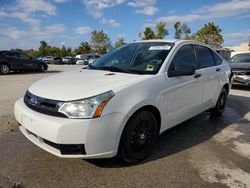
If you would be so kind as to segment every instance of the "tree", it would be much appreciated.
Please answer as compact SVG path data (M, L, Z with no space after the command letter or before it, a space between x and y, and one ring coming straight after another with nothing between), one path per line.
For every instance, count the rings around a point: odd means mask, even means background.
M122 37L120 38L119 38L117 42L115 44L115 48L117 48L121 46L125 43L125 39Z
M91 34L92 34L91 39L91 46L93 50L93 52L97 53L102 54L106 53L108 50L112 48L111 43L111 41L108 35L101 30L101 31L94 30Z
M65 48L64 44L60 50L60 56L63 57L67 56L68 55L66 47Z
M79 54L88 54L92 52L92 50L90 44L87 42L82 42L79 47L77 47L74 51L74 52L76 55Z
M178 39L188 39L189 37L190 32L191 34L191 30L186 23L177 22L174 24L175 32L175 38Z
M48 44L44 41L40 41L40 46L38 50L39 51L39 55L44 56L46 55L46 49L48 46Z
M144 31L142 32L144 33L139 33L140 38L143 40L157 39L161 39L165 38L166 35L168 35L168 31L166 27L166 24L164 22L160 22L156 24L156 35L155 33L152 29L151 27L146 27Z
M149 27L146 27L143 33L140 33L139 36L140 36L142 40L146 40L155 39L155 34L153 30Z
M165 38L165 36L169 34L167 28L166 29L166 24L164 22L160 22L156 25L156 29L157 33L155 38L157 39L161 39Z
M204 25L204 27L203 27L199 30L193 35L194 40L195 40L208 44L212 45L216 47L221 47L221 46L224 41L223 36L221 34L222 30L212 22L210 23L209 21L209 23Z
M39 55L39 51L31 49L32 50L28 50L27 54L32 57L38 57Z

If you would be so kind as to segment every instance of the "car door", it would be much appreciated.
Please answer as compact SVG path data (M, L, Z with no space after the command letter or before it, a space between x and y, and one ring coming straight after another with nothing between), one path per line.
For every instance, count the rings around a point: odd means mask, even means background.
M203 97L202 101L203 107L203 109L208 109L208 108L213 106L215 97L217 94L219 83L219 79L221 72L221 70L220 65L216 65L214 59L212 52L209 48L204 46L198 45L194 45L194 47L199 65L202 76L203 84L204 82Z
M11 51L7 51L4 55L4 56L7 60L7 61L10 66L12 70L16 70L18 69L22 66L19 60L19 57L16 52Z
M197 69L198 65L193 48L194 47L190 44L181 46L175 54L168 68L168 75L166 74L166 88L163 94L163 99L162 103L164 104L166 112L166 121L168 122L168 126L173 126L195 115L200 112L201 108L203 84L202 80L200 76L200 71L196 69L195 75L171 77L168 76L170 71L177 65L184 65L189 64L193 65Z
M23 70L24 69L32 69L36 68L37 64L35 63L31 57L23 53L18 53L19 57L19 61L21 62Z

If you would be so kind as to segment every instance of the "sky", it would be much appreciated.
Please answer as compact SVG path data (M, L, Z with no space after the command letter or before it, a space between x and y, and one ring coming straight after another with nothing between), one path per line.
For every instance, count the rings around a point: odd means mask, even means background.
M178 21L187 23L190 28L192 33L194 33L208 22L213 22L221 28L224 36L224 46L238 45L243 42L248 42L250 35L250 0L167 0L0 0L0 50L13 48L32 49L38 49L40 40L45 40L49 45L61 47L63 44L67 47L76 48L82 41L90 41L91 33L94 30L102 30L108 34L114 44L120 37L124 37L126 42L131 42L139 39L139 33L143 31L146 26L154 27L156 23L161 21L166 23L170 34L165 38L170 39L174 38L174 31L173 24Z

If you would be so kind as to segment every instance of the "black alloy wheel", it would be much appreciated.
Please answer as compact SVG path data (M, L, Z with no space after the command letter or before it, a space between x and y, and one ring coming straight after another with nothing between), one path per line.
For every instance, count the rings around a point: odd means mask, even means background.
M5 64L1 64L0 67L0 74L8 74L10 71L9 67L7 67L9 66Z
M123 132L120 144L119 150L119 154L121 158L125 161L129 163L133 163L140 162L146 159L149 154L150 154L152 150L156 140L159 133L159 130L156 118L154 114L148 111L141 111L132 117L128 122Z
M221 91L221 92L217 101L216 106L212 109L209 111L213 114L211 115L220 116L223 114L223 113L225 109L228 95L228 93L224 87Z

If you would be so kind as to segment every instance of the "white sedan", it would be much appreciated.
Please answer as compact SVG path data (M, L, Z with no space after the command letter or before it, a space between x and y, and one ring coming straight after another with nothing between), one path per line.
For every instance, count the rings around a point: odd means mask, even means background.
M144 160L151 152L159 134L172 127L208 109L214 115L221 115L225 109L229 88L230 67L215 51L208 46L194 41L174 40L150 40L127 44L108 53L86 68L59 74L39 81L30 86L24 97L17 101L14 108L15 118L19 122L21 132L33 143L47 151L60 157L73 158L104 158L113 157L117 155L128 162L139 162Z

